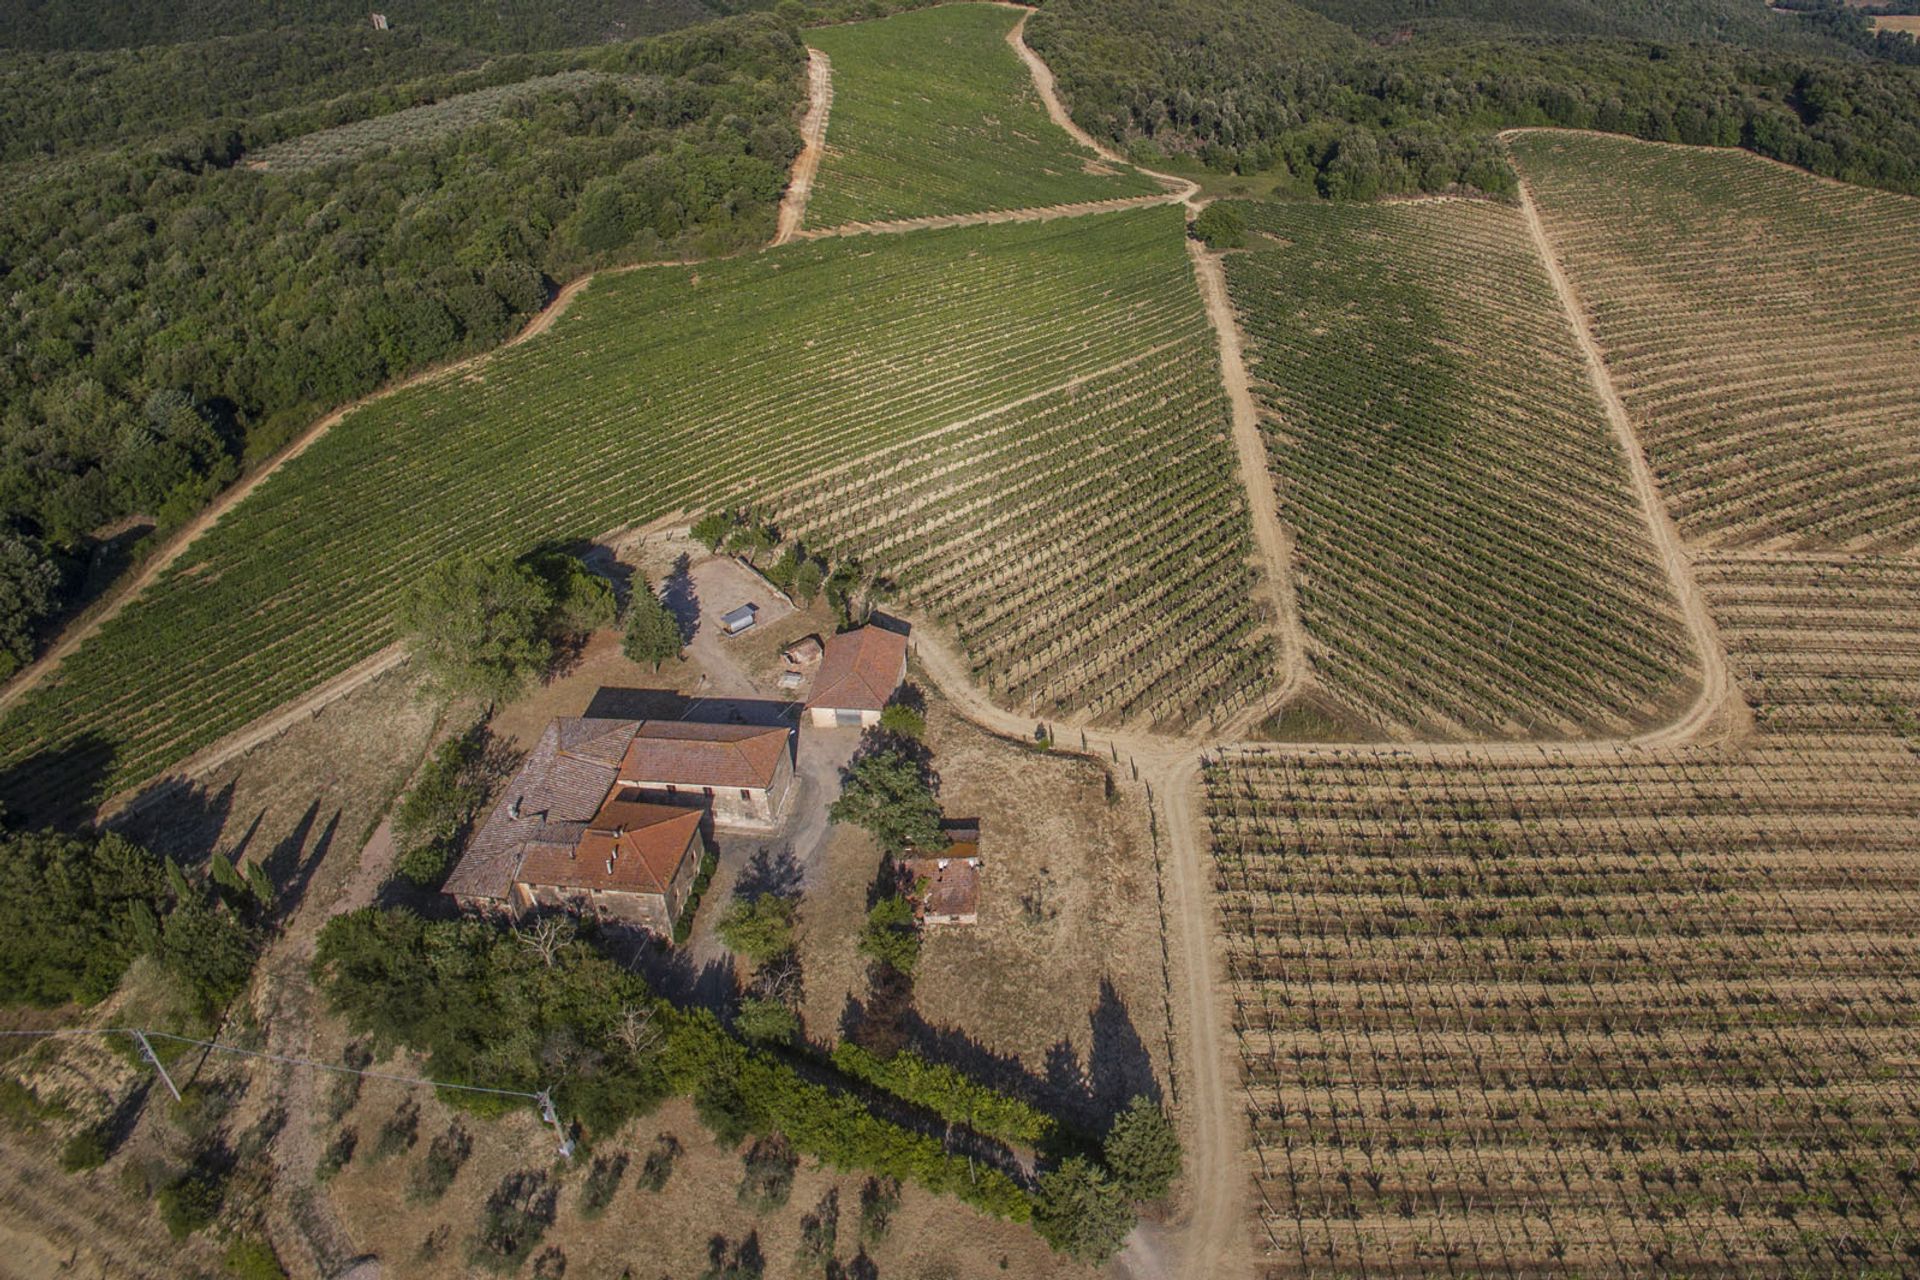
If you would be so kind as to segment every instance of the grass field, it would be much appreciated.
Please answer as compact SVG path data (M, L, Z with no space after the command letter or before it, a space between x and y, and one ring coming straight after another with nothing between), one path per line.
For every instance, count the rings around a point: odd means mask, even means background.
M1920 741L1909 709L1920 704L1920 567L1905 559L1758 561L1706 558L1700 569L1762 729L1751 745L1574 761L1550 751L1474 764L1354 751L1318 757L1227 753L1209 769L1207 784L1239 1042L1253 1120L1267 1274L1623 1275L1900 1274L1920 1255L1920 1212L1910 1187L1920 1130L1920 1017L1910 993L1920 974L1920 873L1911 856L1920 809Z
M345 669L391 640L390 610L421 568L461 549L516 552L801 486L960 421L979 418L1196 331L1193 284L1174 208L1062 221L817 243L690 268L655 268L599 279L552 331L473 370L416 387L358 410L214 526L143 596L64 663L56 680L21 703L0 727L6 805L43 812L136 783ZM1204 471L1220 450L1206 441L1219 415L1170 400L1171 408L1138 417L1134 429L1185 431L1166 447ZM1207 685L1199 674L1142 707L1169 707ZM1067 596L1097 602L1104 578L1054 583ZM1229 511L1206 514L1229 548L1245 518ZM1099 617L1090 610L1037 644L1065 644ZM1036 529L1007 543L1017 564L1047 536ZM1182 624L1156 613L1142 622L1149 639ZM1086 501L1141 504L1136 494Z
M1738 152L1682 149L1586 135L1539 133L1515 137L1512 152L1533 189L1551 239L1592 316L1597 337L1682 532L1701 544L1881 550L1911 548L1920 538L1920 246L1913 234L1920 201L1819 180Z
M1297 536L1297 593L1315 675L1364 719L1424 736L1547 736L1619 732L1645 724L1691 693L1693 663L1641 510L1566 321L1516 209L1486 201L1371 206L1245 204L1249 251L1225 257L1231 295L1241 317L1283 515Z
M1160 185L1130 169L1119 171L1073 143L1048 118L1026 70L1005 40L1019 14L1002 6L958 4L911 12L874 22L808 31L808 42L832 59L833 96L823 161L805 217L808 227L1051 205L1155 194Z

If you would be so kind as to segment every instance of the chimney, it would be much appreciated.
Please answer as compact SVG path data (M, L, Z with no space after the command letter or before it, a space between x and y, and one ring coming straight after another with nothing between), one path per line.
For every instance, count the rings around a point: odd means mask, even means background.
M606 861L606 874L611 877L614 864L614 857L610 855Z
M512 801L509 807L509 817L516 820L520 818L523 796L516 796Z

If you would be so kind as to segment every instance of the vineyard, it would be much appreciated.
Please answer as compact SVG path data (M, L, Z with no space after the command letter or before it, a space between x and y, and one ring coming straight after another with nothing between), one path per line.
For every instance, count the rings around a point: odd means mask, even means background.
M250 154L249 162L261 167L284 170L316 168L342 160L353 160L388 147L421 145L454 135L549 95L580 90L615 78L596 71L574 70L462 93L431 104L408 108L292 138Z
M1120 171L1073 144L1046 116L1027 72L1005 40L1019 14L1006 6L961 4L916 11L873 22L808 31L808 43L826 53L832 61L833 96L823 161L805 219L810 227L1013 209L1158 194L1159 184L1131 170Z
M772 505L784 528L884 569L905 595L955 626L974 663L973 677L1005 703L1045 714L1084 710L1100 720L1181 724L1238 710L1273 682L1278 658L1257 605L1247 505L1238 484L1210 333L1192 291L1167 340L1085 381L866 457L853 473L819 476Z
M1810 178L1739 152L1684 149L1573 134L1527 133L1510 143L1554 243L1591 315L1594 330L1679 525L1688 538L1707 545L1886 550L1912 547L1920 537L1920 253L1911 233L1920 202Z
M1555 295L1515 209L1488 201L1388 205L1239 205L1251 228L1249 251L1224 258L1231 294L1243 326L1283 518L1297 535L1296 592L1317 679L1361 715L1400 735L1521 737L1621 733L1667 717L1697 682L1697 669L1625 467Z
M598 279L551 332L478 366L360 408L213 526L146 594L110 622L0 724L6 807L17 811L76 805L144 779L337 674L392 641L391 609L420 569L458 550L523 552L547 540L583 539L676 512L691 513L801 486L963 421L979 423L1032 398L1031 415L1057 432L1073 395L1041 395L1198 329L1191 271L1181 245L1179 209L1163 208L1041 223L811 243L696 267L658 267ZM1219 396L1197 351L1199 401L1135 410L1125 430L1185 432L1157 445L1192 471L1196 498L1218 498ZM1205 691L1243 688L1211 650L1212 667L1146 689L1082 672L1070 678L1140 712L1173 713ZM1245 523L1239 509L1207 512L1182 562L1197 572L1208 555L1228 559ZM1161 644L1193 620L1154 613L1128 643ZM1102 600L1108 582L1084 577L1052 584L1063 599ZM1032 530L1007 542L1009 564L1039 555L1042 535ZM1144 513L1146 496L1079 497ZM1134 668L1165 676L1171 656L1158 648ZM1013 641L982 639L997 656ZM1058 646L1065 634L1029 639Z
M1920 1018L1910 992L1920 976L1920 872L1912 858L1920 804L1920 565L1902 558L1725 558L1701 566L1760 728L1747 746L1670 750L1462 748L1446 759L1356 750L1306 755L1231 751L1212 760L1205 776L1269 1274L1896 1274L1920 1260L1920 1206L1912 1193L1920 1135Z

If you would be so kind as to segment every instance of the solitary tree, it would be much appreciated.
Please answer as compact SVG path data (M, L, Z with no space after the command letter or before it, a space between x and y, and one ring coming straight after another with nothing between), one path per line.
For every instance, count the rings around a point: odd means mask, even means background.
M1207 206L1193 222L1193 234L1215 250L1242 247L1245 242L1245 224L1239 213L1230 206L1216 202Z
M772 893L762 893L746 899L737 899L730 904L717 926L718 934L731 950L756 964L763 964L788 951L793 945L794 904L791 899Z
M623 653L634 662L650 662L656 672L662 662L677 658L681 651L681 636L678 621L645 580L640 578L635 584L629 604L623 642Z
M1110 1258L1122 1245L1135 1220L1122 1191L1093 1163L1077 1155L1064 1161L1056 1169L1041 1176L1033 1210L1033 1228L1055 1249L1079 1260L1098 1265Z
M1182 1156L1179 1139L1165 1113L1148 1097L1138 1094L1113 1122L1104 1145L1105 1160L1116 1183L1129 1198L1139 1201L1157 1200L1166 1194L1181 1168Z
M867 829L888 852L898 852L911 845L929 849L945 846L940 826L941 812L926 775L918 763L898 747L887 746L860 757L846 771L842 794L832 804L829 812L833 821L851 823Z
M914 970L920 950L921 940L911 903L899 894L880 899L871 910L857 945L860 952L900 973L910 975Z
M553 655L546 634L552 603L548 587L530 569L506 559L465 554L446 559L426 572L401 603L396 623L415 659L445 692L496 701L511 698L547 667Z

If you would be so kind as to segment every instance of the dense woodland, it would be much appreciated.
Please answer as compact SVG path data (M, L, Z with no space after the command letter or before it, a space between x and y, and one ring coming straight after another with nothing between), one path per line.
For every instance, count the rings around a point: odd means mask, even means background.
M1506 5L1479 0L1413 4L1406 0L1314 0L1312 9L1281 2L1253 7L1233 0L1198 0L1175 8L1155 0L1051 0L1029 25L1029 40L1052 66L1077 120L1095 134L1154 153L1196 156L1212 169L1248 173L1277 168L1298 193L1350 199L1464 186L1501 194L1514 183L1492 135L1509 126L1559 125L1700 145L1740 146L1829 176L1903 192L1920 192L1920 69L1900 64L1914 50L1911 36L1890 37L1872 54L1794 14L1765 14L1780 25L1750 45L1684 38L1689 30L1745 36L1750 28L1715 16L1758 7L1701 3L1675 6ZM1431 27L1400 22L1415 11L1440 21Z
M11 302L0 324L0 601L11 601L0 669L30 653L30 623L77 587L91 532L138 515L169 528L190 516L247 461L276 447L323 410L436 360L494 345L542 305L556 282L602 263L722 253L768 238L798 139L805 55L794 28L770 15L751 15L648 41L606 46L568 60L605 74L508 103L493 117L448 137L347 153L337 162L287 171L248 167L253 147L369 110L382 88L350 90L346 107L288 108L253 122L235 118L114 148L10 167L10 197L0 215L0 285ZM323 45L293 42L282 71L269 71L273 48L244 42L257 56L255 101L271 101L288 80L312 73L334 88L358 76ZM437 90L455 92L500 75L552 71L552 58L525 58L438 75ZM88 94L46 90L32 111L64 121L62 138L84 131ZM153 119L168 119L165 73L123 89ZM178 123L224 92L195 83L170 112ZM418 43L389 65L406 75L428 62L435 47ZM213 65L204 49L174 52L179 66Z

